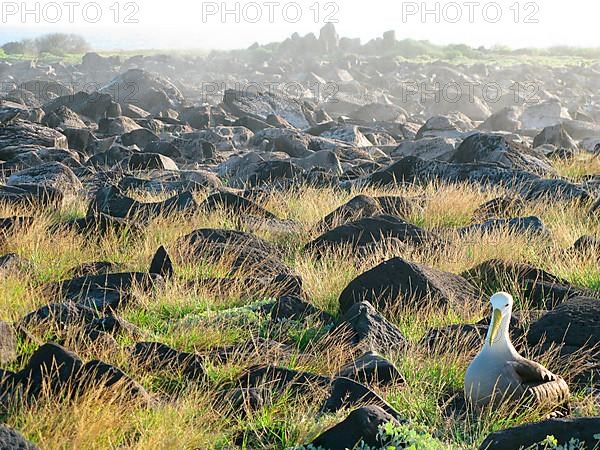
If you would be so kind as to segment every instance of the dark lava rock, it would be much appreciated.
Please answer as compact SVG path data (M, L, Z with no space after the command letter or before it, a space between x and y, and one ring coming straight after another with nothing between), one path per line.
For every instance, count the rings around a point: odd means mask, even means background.
M299 101L269 92L256 92L253 90L226 90L224 96L223 102L227 111L239 117L247 116L261 120L266 122L270 115L278 115L295 127L299 129L306 129L315 124L305 106Z
M600 238L592 236L583 236L577 240L573 246L572 250L579 253L587 253L599 255L600 253Z
M564 344L561 350L561 354L566 355L580 350L591 349L600 343L600 299L581 297L576 297L564 302L532 324L527 335L527 341L530 346L535 346L543 342L544 349L548 348L553 344L560 346Z
M431 351L440 353L461 351L466 350L476 351L480 350L487 334L488 325L482 324L459 324L445 327L432 329L428 333L422 340L422 344Z
M18 392L18 390L23 390L28 399L34 399L42 393L47 384L53 394L63 391L67 392L72 386L83 365L82 361L75 354L68 351L59 345L48 343L40 347L35 351L26 365L20 372L12 375L6 383L10 392Z
M523 286L526 281L557 284L568 284L565 280L534 266L527 264L496 259L492 259L484 262L473 268L461 274L465 278L477 286L481 286L489 293L493 291L506 290L508 285L509 286L515 282Z
M339 225L369 217L372 217L381 213L382 209L380 204L372 197L365 195L360 195L355 197L325 217L316 227L318 230L329 230Z
M301 321L309 317L315 317L325 323L331 323L334 321L333 317L300 298L292 296L283 296L278 299L271 311L271 320L275 321L288 320Z
M244 187L254 187L266 185L271 185L279 181L290 181L294 183L302 183L306 174L305 170L290 161L284 160L273 160L260 162L256 164L252 172L243 183Z
M371 446L382 446L386 443L380 442L378 436L380 427L394 420L392 416L378 406L367 406L354 411L344 421L330 429L315 439L311 444L316 448L320 447L331 450L343 450L355 448L361 442Z
M93 276L112 273L117 272L122 266L113 262L103 261L94 262L81 264L73 268L69 271L70 276L74 277L78 277Z
M392 350L404 348L407 344L406 338L402 334L400 330L380 315L370 303L364 302L353 304L342 317L339 324L331 333L339 334L343 338L349 339L352 344L364 347L364 350L369 350L386 353Z
M524 202L520 199L515 197L505 196L497 198L491 200L478 207L474 213L474 218L476 219L487 220L499 217L515 216L513 215L524 206Z
M147 144L144 148L144 153L153 153L162 155L171 158L181 158L181 153L177 146L171 143L162 141L155 141Z
M358 406L362 404L370 404L379 406L389 414L394 417L400 420L401 418L400 414L384 400L378 395L366 386L362 384L347 378L339 377L333 381L331 388L330 395L321 409L323 413L334 413L344 408L350 408Z
M277 218L274 214L250 200L244 198L232 193L223 192L219 192L208 197L200 206L207 212L220 211L224 211L230 214L239 215L243 215L248 214L254 216L272 219Z
M546 127L534 138L533 147L536 148L543 145L550 144L560 149L576 151L578 150L577 144L561 124L557 124L557 125Z
M31 268L31 263L28 261L13 253L12 253L0 256L0 273L24 271Z
M38 450L38 447L32 443L28 441L17 431L4 425L0 425L0 449L5 450Z
M111 95L106 94L78 92L72 95L64 95L59 97L44 105L44 112L50 113L64 106L65 106L76 113L96 121L107 116L107 114L114 106Z
M479 450L503 450L529 448L544 441L548 436L552 436L556 438L559 445L567 445L573 439L577 440L584 445L586 449L598 449L599 445L599 441L597 437L600 430L600 418L596 417L587 417L583 418L555 419L540 422L527 424L517 427L499 431L488 436L479 448Z
M172 278L174 275L174 268L171 260L168 253L162 245L157 251L154 256L150 266L149 273L159 275L166 280Z
M48 186L34 185L16 185L14 186L0 186L0 203L19 207L32 208L36 209L51 206L61 206L64 199L64 195L62 191Z
M524 296L528 303L529 307L539 310L551 310L568 299L576 297L596 297L600 299L600 292L592 291L587 289L574 287L569 285L563 284L543 282L527 280L524 286Z
M279 252L273 244L252 234L233 230L217 229L199 229L177 240L176 245L181 253L191 252L193 254L200 254L204 247L216 244L223 244L251 248L269 253L278 254Z
M57 225L55 229L60 229L71 230L89 239L100 239L110 232L120 235L125 235L135 237L142 235L142 226L132 221L110 216L100 213L80 219L75 219L63 222Z
M367 353L343 367L338 374L339 377L348 378L360 383L384 385L395 384L404 384L404 380L395 365L375 352L367 352Z
M31 217L10 217L6 218L0 218L0 235L6 235L10 233L15 232L21 229L25 229L33 224L35 218Z
M12 186L38 186L38 188L46 188L55 189L67 195L77 195L83 188L81 182L70 168L58 162L49 162L12 174L7 180L7 185Z
M156 134L149 130L145 128L140 129L134 130L121 136L121 140L122 144L126 146L130 146L137 145L137 147L146 149L147 146L152 143L161 140ZM145 150L142 155L152 153ZM144 169L137 169L140 170L146 170ZM129 161L131 166L131 159L130 161Z
M144 153L135 153L128 158L126 162L127 170L138 171L168 170L175 171L179 170L177 165L173 160L166 156L160 154Z
M395 258L383 263L358 277L349 284L340 295L339 302L342 313L348 311L354 304L365 301L377 306L382 309L397 305L412 306L433 303L441 306L460 305L478 305L480 295L474 287L466 280L460 276L424 266L409 262L401 258Z
M342 225L327 232L305 246L306 251L322 251L339 246L350 245L355 248L375 244L384 240L392 238L413 246L434 245L438 243L436 236L397 217L385 215L363 219Z
M131 400L140 401L148 405L151 401L150 396L142 386L131 378L120 369L116 367L98 360L88 362L83 366L79 378L79 385L85 389L92 387L97 388L101 387L107 389L117 386L121 388L123 393Z
M198 206L191 192L184 192L162 202L154 203L143 203L126 196L116 186L110 186L97 192L88 209L87 217L99 214L120 218L126 218L135 217L147 220L162 215L193 213L197 210Z
M59 148L66 149L68 145L67 138L63 134L56 130L37 124L21 120L16 120L2 126L2 133L0 136L0 160L9 160L16 155L14 151L23 146L37 146L51 148Z
M84 306L78 305L72 302L66 302L64 303L55 303L44 306L26 315L19 321L19 325L27 330L44 329L59 334L71 327L77 328L85 325L98 317L97 312Z
M163 282L162 277L156 274L141 272L123 272L121 273L114 273L80 277L67 280L61 282L56 285L50 285L57 287L62 296L69 299L75 299L95 288L111 289L116 291L129 292L134 286L148 292Z
M241 388L267 388L271 391L280 392L289 389L299 393L304 392L314 387L323 387L329 385L330 379L323 376L307 372L302 372L280 367L262 365L251 367L238 378L238 383Z
M459 183L475 183L485 187L503 185L513 192L518 194L528 201L541 198L551 198L555 201L588 201L591 197L590 193L581 187L565 180L553 179L543 179L532 173L522 170L504 168L495 164L483 163L448 163L434 160L430 161L412 156L408 156L381 170L377 171L360 181L364 184L380 187L393 187L407 183L427 184L432 182Z
M5 364L14 360L16 356L16 351L17 345L15 332L12 326L5 322L0 321L0 364Z
M473 233L477 233L484 234L496 232L519 233L543 236L549 235L549 232L540 218L533 216L528 217L505 219L495 219L489 220L481 224L470 225L457 230L460 235L465 235Z
M547 173L551 172L551 168L549 164L541 159L539 155L534 156L533 152L528 151L525 147L510 142L500 135L483 134L478 133L466 138L457 149L450 162L453 163L492 163L505 168L512 169L519 169L534 173Z
M161 343L153 342L140 342L135 345L131 353L132 357L137 364L151 370L162 371L166 370L178 373L191 380L200 381L204 379L205 375L202 358L198 355L193 353L180 352Z

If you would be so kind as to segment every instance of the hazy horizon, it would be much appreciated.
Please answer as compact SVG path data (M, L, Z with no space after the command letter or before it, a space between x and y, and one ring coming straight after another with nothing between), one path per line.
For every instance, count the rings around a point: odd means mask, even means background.
M336 20L335 26L341 37L360 38L363 43L380 36L387 30L395 30L398 39L427 40L436 44L466 44L473 47L502 45L514 48L534 47L545 48L560 45L578 47L599 47L600 43L592 31L600 6L585 4L583 0L572 0L568 6L555 1L517 3L513 0L500 0L496 2L480 2L478 6L468 6L469 2L437 2L438 12L422 17L423 5L431 11L435 10L436 2L406 2L383 5L383 0L372 0L367 8L358 4L306 1L280 2L278 6L268 6L269 2L240 2L236 13L231 13L225 17L221 16L223 4L233 12L237 2L206 2L188 5L182 0L171 0L166 9L163 2L152 1L136 4L120 3L117 25L113 0L101 0L95 3L100 6L101 17L95 24L84 21L82 11L73 10L73 24L67 20L67 8L61 5L62 19L54 25L44 19L57 16L57 9L48 6L51 2L41 2L39 15L30 12L23 20L22 11L3 11L0 43L34 37L51 32L64 32L80 34L97 50L190 49L228 49L245 48L255 42L262 44L284 40L295 32L304 35L311 32L317 34L327 20ZM262 16L255 24L248 21L257 17L259 12ZM498 11L501 15L497 22L489 21L497 16ZM128 14L135 23L126 23Z

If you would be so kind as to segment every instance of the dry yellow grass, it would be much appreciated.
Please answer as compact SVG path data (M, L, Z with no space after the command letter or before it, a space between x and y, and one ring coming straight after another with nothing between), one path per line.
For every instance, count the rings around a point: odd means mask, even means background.
M149 410L116 402L96 392L74 401L46 399L30 406L10 411L5 421L21 430L44 450L67 449L148 449L235 448L234 439L243 435L248 448L283 448L304 443L346 415L318 417L319 400L324 393L315 390L313 398L279 398L273 405L244 417L227 415L217 404L217 392L249 365L266 362L332 375L351 358L352 351L330 340L313 344L284 358L275 354L235 358L233 363L209 366L209 380L198 384L164 378L131 364L126 349L133 341L122 338L118 349L74 348L85 361L100 358L119 367L160 398ZM397 256L456 274L492 258L531 263L577 284L600 290L600 267L597 254L577 255L566 251L582 234L600 235L600 222L588 215L585 205L561 204L549 201L525 206L520 215L539 215L550 229L552 238L535 238L503 232L459 237L451 231L443 232L449 241L441 253L383 244L369 257L359 258L348 249L341 249L320 260L302 251L303 245L318 236L314 226L320 219L358 194L395 195L424 200L424 208L409 217L410 221L431 231L470 224L476 207L504 193L502 189L484 192L470 185L448 186L431 185L423 187L408 187L385 191L367 189L357 192L305 188L295 193L273 193L259 202L281 218L298 221L298 231L285 236L262 229L256 234L283 246L286 260L302 277L311 302L332 314L338 314L338 294L353 278L384 260ZM83 215L85 203L76 201L59 212L40 213L31 229L19 230L0 244L0 254L13 252L33 262L30 271L1 276L0 283L0 320L14 321L52 300L42 289L43 283L67 278L71 267L93 261L121 262L127 270L146 270L159 244L171 250L176 239L198 228L235 228L235 220L223 212L200 214L190 218L161 218L154 220L142 235L131 241L112 235L98 243L72 233L47 231L60 218ZM388 317L408 336L412 347L408 352L388 355L398 366L408 384L379 392L405 416L428 427L451 448L476 448L490 430L538 418L535 411L506 419L503 411L490 412L480 423L446 413L444 403L461 388L462 378L472 352L452 346L428 353L418 344L429 328L480 320L485 312L477 308L468 311L400 310ZM164 342L181 350L202 352L255 337L266 319L250 314L246 321L213 320L220 311L265 299L260 291L252 298L241 298L241 285L224 294L201 282L190 288L187 281L227 273L227 260L215 265L176 262L177 277L152 295L139 293L138 300L121 313L144 330L144 339ZM593 397L577 392L575 409L582 414L599 413ZM543 360L552 369L561 369L552 353ZM0 212L3 217L28 213L3 207Z

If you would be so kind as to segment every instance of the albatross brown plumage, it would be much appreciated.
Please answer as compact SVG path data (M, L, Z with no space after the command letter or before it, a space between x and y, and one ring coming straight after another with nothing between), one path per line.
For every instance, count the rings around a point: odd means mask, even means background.
M554 374L538 363L527 359L521 356L514 347L510 339L509 330L513 304L513 299L511 295L506 293L497 293L491 299L493 310L492 318L482 350L469 366L465 378L465 395L470 404L478 409L491 405L495 406L507 402L522 402L533 407L538 407L544 410L553 410L567 402L570 396L569 387L562 377Z

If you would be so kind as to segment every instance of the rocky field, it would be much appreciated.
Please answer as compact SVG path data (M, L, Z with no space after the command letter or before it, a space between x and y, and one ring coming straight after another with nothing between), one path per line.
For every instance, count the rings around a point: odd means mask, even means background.
M392 33L366 44L342 38L328 25L318 36L295 36L282 43L199 57L157 55L123 58L87 54L80 63L0 62L0 430L0 449L295 449L314 448L515 449L597 448L600 443L600 128L600 62L559 67L534 64L411 62L397 55L398 43ZM517 349L565 379L572 393L568 409L550 415L536 408L505 406L475 412L464 398L464 375L488 333L491 294L506 290L516 298L510 333Z

